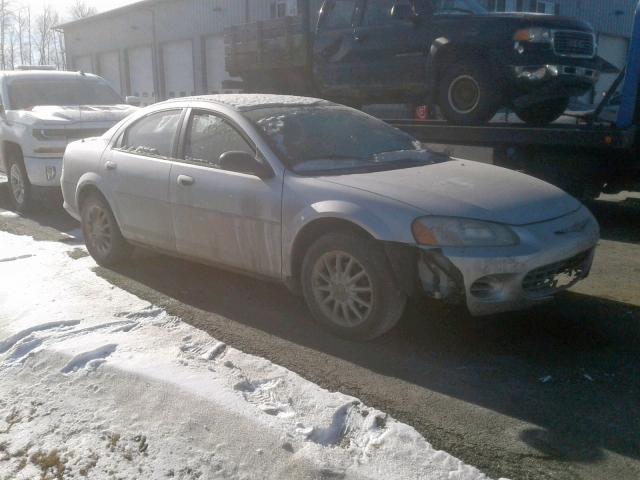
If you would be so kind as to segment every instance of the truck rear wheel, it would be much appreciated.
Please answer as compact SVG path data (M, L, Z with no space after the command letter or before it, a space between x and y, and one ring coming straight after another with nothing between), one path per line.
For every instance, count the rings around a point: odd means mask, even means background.
M7 160L7 173L9 185L9 198L13 209L18 212L23 213L27 212L31 207L33 202L32 195L32 189L24 164L20 158L10 157Z
M493 117L501 106L501 96L486 68L472 63L462 64L451 64L444 67L438 91L438 102L443 115L450 123L459 124L474 124L485 123Z
M549 100L529 106L525 108L514 107L514 111L521 120L530 125L539 126L543 126L553 122L559 118L567 110L569 103L569 98L557 99Z

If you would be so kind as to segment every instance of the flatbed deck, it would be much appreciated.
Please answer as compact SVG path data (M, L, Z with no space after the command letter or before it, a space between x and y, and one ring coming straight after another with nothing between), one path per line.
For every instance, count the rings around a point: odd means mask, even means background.
M600 125L553 124L545 127L532 127L524 124L504 123L494 123L478 126L467 126L451 125L442 121L429 121L386 119L386 122L408 133L424 143L431 143L476 146L488 147L511 146L569 147L593 149L628 149L633 145L636 137L636 128L621 130L614 126Z

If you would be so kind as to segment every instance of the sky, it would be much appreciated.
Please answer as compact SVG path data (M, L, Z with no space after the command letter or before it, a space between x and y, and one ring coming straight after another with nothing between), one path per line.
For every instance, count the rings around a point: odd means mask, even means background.
M56 8L62 16L66 16L71 5L75 4L75 0L13 0L11 3L16 6L30 6L35 11L42 9L43 5L47 4ZM104 11L119 7L127 4L134 3L139 0L85 0L85 3L90 6L96 7L99 11Z

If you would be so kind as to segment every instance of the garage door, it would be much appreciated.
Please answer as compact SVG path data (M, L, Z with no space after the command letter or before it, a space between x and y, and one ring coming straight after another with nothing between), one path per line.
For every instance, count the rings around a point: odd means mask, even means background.
M122 93L121 82L120 59L119 53L117 52L110 52L104 53L99 56L99 74L108 81L111 85L118 93Z
M165 93L168 98L182 97L191 95L195 95L192 41L183 41L181 42L171 42L162 46L165 81Z
M80 56L75 58L75 70L80 71L87 73L93 73L94 71L92 63L92 59L91 56Z
M223 81L232 79L226 71L225 64L225 50L224 37L220 36L216 36L207 38L206 43L207 86L208 93L232 92L234 90L223 90Z
M142 106L146 106L156 102L154 89L152 53L151 47L140 47L129 50L129 67L131 87L131 93L135 96L140 97Z
M598 54L603 58L617 67L621 69L625 66L628 47L628 41L624 38L610 36L601 34L599 37L599 45ZM616 78L618 74L603 74L600 79L596 87L596 102L600 99L603 92L606 92Z

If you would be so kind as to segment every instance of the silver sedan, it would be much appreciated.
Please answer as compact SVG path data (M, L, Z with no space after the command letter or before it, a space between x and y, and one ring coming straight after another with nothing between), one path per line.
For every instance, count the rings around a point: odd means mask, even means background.
M317 99L284 96L222 95L169 101L143 109L98 138L72 143L66 150L62 183L66 210L81 221L88 250L99 264L108 266L124 260L136 245L277 281L303 294L316 320L340 336L368 340L389 331L399 320L409 297L423 295L451 303L464 303L474 316L524 308L545 301L588 275L599 236L599 227L590 212L575 199L549 184L513 171L479 163L453 159L425 150L417 140L359 111Z

